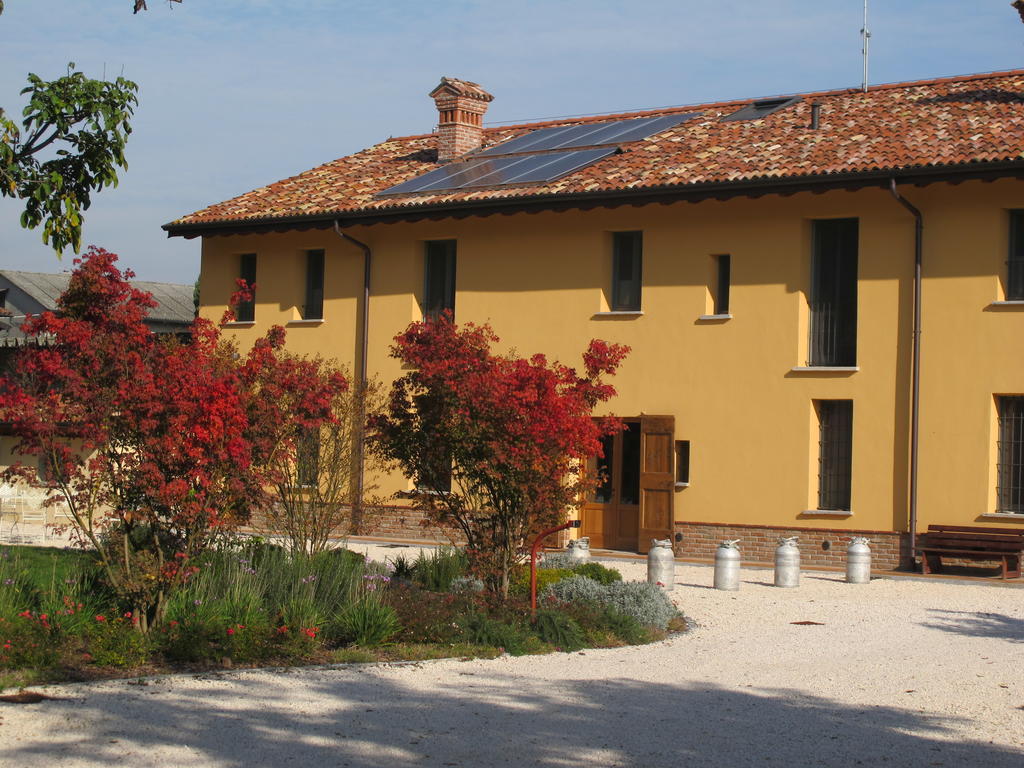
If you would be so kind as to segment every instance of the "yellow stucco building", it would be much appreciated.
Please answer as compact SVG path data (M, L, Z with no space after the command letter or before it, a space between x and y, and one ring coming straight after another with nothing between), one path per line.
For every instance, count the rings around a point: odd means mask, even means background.
M596 546L644 552L651 537L674 536L678 554L709 558L720 539L742 538L745 560L768 560L779 534L796 533L806 563L838 564L850 533L870 532L877 564L893 566L909 557L912 535L934 523L1024 528L1024 361L1017 347L1024 334L1024 71L777 98L537 124L483 129L481 119L491 96L473 83L445 78L433 92L440 123L434 134L395 139L167 224L169 234L202 238L201 315L219 319L240 276L257 283L256 300L229 329L244 346L276 323L287 327L289 348L337 358L362 373L389 381L403 373L388 353L392 337L426 312L452 307L457 321L490 322L505 347L575 363L591 337L627 344L632 350L614 381L619 394L608 406L628 427L606 446L608 481L582 509L583 529ZM416 513L397 505L384 522L387 532L418 535ZM387 491L407 489L403 477L386 478Z

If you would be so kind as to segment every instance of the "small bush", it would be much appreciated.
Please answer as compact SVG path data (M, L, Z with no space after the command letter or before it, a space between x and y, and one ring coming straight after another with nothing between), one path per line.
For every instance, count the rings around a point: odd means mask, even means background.
M571 570L579 561L565 552L545 552L543 558L538 565L538 569L564 569Z
M592 579L582 576L574 576L551 585L545 591L545 596L560 602L589 602L599 604L633 618L643 626L665 630L670 620L677 616L677 611L662 589L646 582L619 582L603 585Z
M124 616L98 621L99 615L93 618L93 624L86 633L88 651L94 664L102 666L125 667L135 667L145 664L149 657L150 645L146 637L137 629L129 613Z
M645 582L622 582L605 586L606 596L603 600L604 604L624 615L633 617L642 625L665 630L670 620L676 615L677 611L663 590L656 585Z
M617 569L609 568L597 562L587 562L576 565L571 569L575 574L589 578L594 580L601 584L606 585L622 581L622 575Z
M651 642L653 638L650 630L644 626L635 618L607 607L602 613L599 620L601 626L627 645L638 645Z
M511 655L522 655L529 652L531 647L528 642L529 634L524 628L491 617L481 613L473 613L465 617L461 621L466 642L475 645L491 646L503 649Z
M595 561L582 562L566 553L548 553L539 565L538 572L549 571L566 571L578 575L586 576L602 584L608 584L622 580L621 573L616 569L607 567Z
M575 651L585 647L586 643L585 634L579 624L571 617L559 611L550 609L544 609L537 612L534 630L540 639L560 650L568 652Z
M415 565L405 554L401 554L394 557L390 562L392 569L392 575L396 580L409 581L413 581L415 574Z
M604 586L594 580L584 576L573 575L549 586L542 593L545 598L549 598L558 602L569 603L590 603L599 604L603 602Z
M462 594L440 594L427 591L416 585L397 584L392 586L387 595L388 602L397 612L401 627L395 638L396 642L416 644L435 644L449 645L463 640L463 633L458 621L459 617L475 608L469 596Z
M452 580L449 591L456 594L467 593L478 594L483 592L485 588L483 581L475 577L458 577Z
M575 576L573 570L563 569L537 569L537 595L543 594L548 587L560 581ZM530 571L528 567L524 567L513 572L510 591L513 595L521 597L528 597L530 592Z
M421 551L413 567L415 580L426 589L437 592L446 592L450 589L451 583L454 579L465 575L468 568L468 559L465 553L452 547L440 547L428 556L425 552Z
M394 636L400 628L399 618L395 610L374 596L366 595L340 612L335 621L335 634L341 640L363 647L373 647L383 644Z

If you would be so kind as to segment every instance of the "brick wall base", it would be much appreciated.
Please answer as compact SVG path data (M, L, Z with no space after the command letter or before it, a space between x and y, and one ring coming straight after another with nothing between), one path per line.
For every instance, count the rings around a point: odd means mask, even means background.
M361 533L362 535L398 539L410 539L443 542L447 543L450 539L445 532L428 523L425 512L417 508L401 506L388 506L374 509L370 520Z
M729 539L740 539L739 547L743 563L773 563L775 550L781 537L797 536L802 565L846 568L846 547L853 536L864 536L870 539L873 570L889 570L897 568L909 559L909 534L896 532L819 528L798 528L736 524L693 523L677 521L674 526L677 537L681 534L682 540L675 543L675 556L713 561L719 542Z

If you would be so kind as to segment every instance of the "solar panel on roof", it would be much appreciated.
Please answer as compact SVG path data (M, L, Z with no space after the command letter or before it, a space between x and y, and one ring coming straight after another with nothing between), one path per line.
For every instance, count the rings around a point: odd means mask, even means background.
M697 116L700 113L682 113L671 115L548 128L530 132L477 153L465 160L453 162L385 190L378 195L397 195L421 192L454 190L475 187L530 183L546 183L562 177L617 152L618 144L634 141L660 133Z
M592 147L634 141L654 135L695 117L700 113L685 113L658 117L640 118L618 121L539 129L479 152L476 156L495 156L580 147Z
M542 183L555 180L617 152L616 146L597 149L510 156L453 162L445 166L384 190L380 195L394 195L433 191L447 191L475 187L527 183Z
M599 148L601 149L581 150L502 158L495 160L522 161L510 163L501 173L501 181L496 181L494 175L477 179L462 186L487 186L498 184L541 183L555 180L615 153L618 148Z

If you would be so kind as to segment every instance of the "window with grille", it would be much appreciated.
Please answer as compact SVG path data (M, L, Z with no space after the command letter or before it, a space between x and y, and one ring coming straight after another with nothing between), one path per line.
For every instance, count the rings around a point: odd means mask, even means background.
M809 300L810 310L809 366L856 366L857 286L858 260L858 219L841 219L814 221L812 225L812 282Z
M324 277L325 261L323 249L306 251L306 273L307 277L305 302L302 317L306 320L316 320L323 319L324 285Z
M1024 396L999 396L997 400L999 431L997 482L998 511L1012 513L1024 513Z
M1009 246L1005 292L1005 300L1024 300L1024 210L1011 210L1010 215Z
M425 318L436 318L447 310L454 315L455 305L456 257L456 241L452 240L426 241L425 262L425 281L423 311Z
M815 403L819 421L819 476L818 509L825 510L850 511L851 506L852 438L852 425L853 403L849 400L820 400Z
M239 277L250 287L256 284L256 268L257 266L255 253L249 253L240 255L240 260ZM236 305L235 310L236 320L240 322L254 322L255 302L254 298L252 300L240 302Z
M613 232L613 262L612 293L610 307L612 311L641 311L642 277L642 232Z

